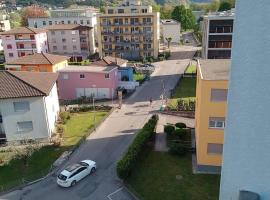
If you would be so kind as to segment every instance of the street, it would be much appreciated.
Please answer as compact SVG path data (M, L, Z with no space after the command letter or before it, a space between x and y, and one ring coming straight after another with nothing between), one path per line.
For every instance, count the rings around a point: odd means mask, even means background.
M97 162L97 172L87 177L71 188L61 188L56 183L56 177L51 176L39 182L25 188L21 190L17 190L3 195L0 199L11 200L54 200L58 199L71 200L83 199L102 200L107 199L111 200L130 199L134 199L130 193L124 188L122 182L117 178L115 167L117 161L126 150L134 137L136 131L142 127L154 111L158 110L161 104L160 96L163 90L163 84L167 96L177 83L179 78L179 74L183 73L193 55L196 48L189 46L176 47L172 46L170 51L172 51L170 60L154 63L156 70L152 75L151 79L138 88L136 92L124 102L122 108L114 111L96 131L92 133L80 147L71 157L65 165L66 166L72 163L80 161L84 159L90 159ZM153 106L149 107L149 99L153 98Z

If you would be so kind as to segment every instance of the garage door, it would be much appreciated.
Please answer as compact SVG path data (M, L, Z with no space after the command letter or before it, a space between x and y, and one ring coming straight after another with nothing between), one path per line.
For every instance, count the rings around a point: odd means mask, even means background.
M110 97L110 93L108 92L110 92L109 88L98 88L97 91L97 98L100 99L105 98L109 98Z

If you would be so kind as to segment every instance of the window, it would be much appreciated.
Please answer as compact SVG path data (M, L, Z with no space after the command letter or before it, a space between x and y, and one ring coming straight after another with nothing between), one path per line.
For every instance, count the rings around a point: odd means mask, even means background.
M46 25L46 21L43 21L43 25Z
M227 94L228 90L226 89L211 89L211 101L216 102L222 102L227 101Z
M105 79L109 79L110 78L109 74L105 74Z
M73 48L73 50L77 50L77 46L74 45Z
M34 50L36 48L36 44L31 44L31 46Z
M80 74L80 79L84 79L85 77L85 75L84 74Z
M223 145L221 144L212 143L208 143L207 146L207 153L210 154L222 154L223 152Z
M124 9L118 9L118 13L124 13Z
M63 74L62 78L65 80L69 79L69 78L68 74Z
M225 127L225 118L223 117L210 117L209 120L209 128L220 129L224 129Z
M90 24L90 20L87 20L87 24L89 25Z
M18 132L28 132L33 130L33 125L32 121L26 121L22 122L17 122L17 128Z
M76 31L74 30L70 32L72 33L70 34L75 35L76 33Z
M82 20L80 20L80 24L83 25L84 23L84 21Z
M114 12L114 10L112 9L108 9L108 14L113 14Z
M63 21L60 22L63 24L65 24L65 22Z
M22 49L24 49L24 44L19 44L19 48Z
M72 21L68 20L68 24L71 24L71 22Z
M22 102L13 102L14 110L16 112L22 112L29 111L30 109L30 107L29 102L25 101L20 101Z
M74 38L72 38L72 42L76 42L76 39Z
M7 49L12 49L12 45L10 44L8 44L7 47Z
M77 24L77 21L75 19L74 24Z
M65 43L66 41L66 39L64 38L62 38L62 42Z
M9 57L14 57L13 53L9 53Z
M30 39L33 40L35 40L35 36L34 35L30 35Z
M53 50L57 50L57 46L53 46Z
M21 56L25 56L25 52L23 52L19 55Z
M65 33L65 31L61 31L61 34L64 35Z
M66 50L67 48L67 46L65 44L63 47L63 50Z
M52 21L49 21L49 25L52 25Z

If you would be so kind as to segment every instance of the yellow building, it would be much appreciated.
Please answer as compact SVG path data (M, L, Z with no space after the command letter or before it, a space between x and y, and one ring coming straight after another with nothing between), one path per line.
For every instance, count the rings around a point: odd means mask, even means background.
M158 12L152 12L152 6L143 6L140 0L125 0L121 6L115 7L109 7L105 8L105 14L101 14L98 18L97 24L99 53L100 57L109 56L118 57L130 60L138 60L143 58L152 57L157 57L159 51L160 29L160 18Z
M219 170L222 163L222 155L224 135L225 120L226 116L227 96L228 81L229 77L230 64L230 60L218 59L214 60L198 60L197 66L196 101L195 126L196 148L197 161L198 169L202 171L206 169L207 170Z

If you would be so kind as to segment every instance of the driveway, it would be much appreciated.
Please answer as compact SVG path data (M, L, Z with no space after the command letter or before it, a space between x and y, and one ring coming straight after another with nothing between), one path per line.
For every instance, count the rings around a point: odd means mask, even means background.
M99 200L125 200L134 199L132 195L124 188L122 183L117 177L115 167L117 161L126 150L134 137L137 130L141 128L154 111L158 110L161 104L160 97L164 87L167 96L170 90L174 88L178 80L180 73L183 73L194 52L194 48L190 47L182 47L185 53L179 52L179 48L173 47L171 60L159 62L155 63L156 70L152 75L151 80L142 85L130 98L125 101L121 110L115 110L96 131L92 133L80 147L72 156L66 165L85 159L91 159L96 161L98 168L96 173L87 177L72 188L61 188L56 185L56 178L51 176L42 181L22 189L11 192L0 197L0 199L13 200L55 200L59 199L68 200L82 200L86 199ZM149 107L149 99L151 96L153 100L153 106Z

